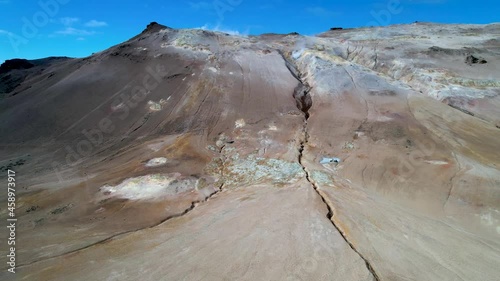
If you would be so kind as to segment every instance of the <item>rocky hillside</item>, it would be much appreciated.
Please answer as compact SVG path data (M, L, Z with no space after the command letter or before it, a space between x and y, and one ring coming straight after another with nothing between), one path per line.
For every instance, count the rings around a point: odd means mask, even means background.
M440 280L498 280L500 269L500 24L480 25L446 25L419 23L378 28L334 29L316 36L267 34L245 37L203 30L174 29L152 22L142 33L125 42L83 59L53 58L38 61L10 60L0 66L0 140L1 170L15 169L18 187L17 200L18 280ZM0 219L7 219L7 197L2 193ZM1 255L2 268L6 270L6 255ZM1 279L11 277L2 269Z

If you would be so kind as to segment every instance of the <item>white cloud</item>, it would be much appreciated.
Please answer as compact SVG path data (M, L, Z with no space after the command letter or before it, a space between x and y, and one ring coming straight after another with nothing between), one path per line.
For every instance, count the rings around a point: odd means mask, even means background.
M65 26L71 26L79 21L79 19L74 17L64 17L59 19L60 23L61 23Z
M194 29L198 29L207 30L225 33L232 35L241 36L246 36L248 35L248 31L242 33L237 30L229 29L225 28L218 24L214 27L211 28L208 24L202 25L204 26L194 28Z
M65 35L85 36L91 35L95 34L95 32L82 29L78 29L70 27L67 27L67 28L55 32L56 34Z
M87 22L86 21L85 26L90 27L101 27L109 25L106 22L102 21L95 20L91 20Z
M88 27L98 27L107 26L107 23L103 21L91 20L82 24L78 24L80 21L80 19L75 17L62 17L64 18L59 18L57 22L63 25L65 27L47 36L51 38L61 35L68 36L66 35L72 36L76 36L78 41L84 40L84 37L87 36L93 35L97 33L96 31L83 28L75 28L74 26L78 27L82 25Z

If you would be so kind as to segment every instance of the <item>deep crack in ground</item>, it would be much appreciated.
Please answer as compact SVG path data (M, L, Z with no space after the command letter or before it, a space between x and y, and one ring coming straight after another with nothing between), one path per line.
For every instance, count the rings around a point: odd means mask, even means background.
M193 210L197 205L201 203L206 202L214 196L222 191L224 184L220 184L218 188L202 200L198 200L191 202L190 206L182 212L177 214L171 215L152 225L147 226L136 229L120 232L103 239L90 244L83 247L53 256L39 259L28 263L18 265L17 268L26 267L37 263L42 262L64 256L70 255L108 242L118 237L129 234L134 233L146 229L150 229L158 226L172 219L184 216Z
M303 112L304 116L303 129L302 127L303 136L300 142L298 152L299 152L298 161L304 171L306 179L313 188L327 208L328 212L326 216L345 241L356 254L364 261L367 268L376 281L380 280L374 269L370 263L354 246L347 237L344 231L342 231L335 219L333 211L331 207L328 203L325 197L311 178L310 174L303 162L303 154L309 140L309 135L307 129L310 115L309 111L312 106L312 99L310 93L311 88L308 84L303 82L302 75L292 63L280 52L280 53L285 61L287 67L293 76L298 80L298 84L294 91L293 96L296 102L297 108Z

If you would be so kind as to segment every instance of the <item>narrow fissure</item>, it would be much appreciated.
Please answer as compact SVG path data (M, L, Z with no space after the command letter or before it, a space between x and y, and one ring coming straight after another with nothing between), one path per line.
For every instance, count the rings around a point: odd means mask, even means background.
M297 107L304 115L304 119L302 131L303 135L299 144L298 154L298 161L304 171L306 179L313 188L327 208L328 212L326 216L345 241L356 254L364 261L368 271L372 274L376 281L380 280L377 274L369 262L354 246L348 239L345 234L337 224L335 221L333 210L327 202L325 198L318 188L318 187L311 179L310 174L303 162L303 154L306 146L309 140L309 135L307 130L308 122L310 115L309 111L312 106L312 99L310 93L311 88L308 84L303 82L301 73L294 67L295 73L290 70L290 65L294 65L288 61L284 55L280 53L285 61L288 68L294 77L298 80L298 84L294 91L293 96L296 102Z
M299 83L295 89L294 92L293 96L296 102L296 104L297 108L303 112L305 117L305 124L309 118L309 109L311 108L312 104L312 100L310 94L309 96L309 92L311 89L308 84L304 84L299 79Z
M201 203L206 202L211 198L222 191L224 187L224 180L218 187L215 191L208 195L205 199L201 200L193 201L190 206L180 213L169 216L154 224L144 227L136 229L124 231L110 236L101 240L95 242L86 246L74 250L49 257L40 259L24 264L20 264L17 268L25 267L41 262L76 253L110 241L115 238L132 233L140 231L146 229L150 229L156 227L169 220L183 216L187 214L193 210L197 205ZM221 178L224 179L224 175L225 157L224 152L225 144L219 149L219 153L221 156Z
M169 220L183 216L192 211L199 204L207 201L211 198L218 193L222 191L224 184L221 184L218 189L210 194L203 200L193 201L189 207L180 213L169 216L156 223L152 225L136 229L121 232L108 237L83 247L74 250L49 257L40 259L24 264L18 266L16 267L20 268L28 266L41 262L76 253L108 242L118 237L140 231L146 229L150 229L156 227Z

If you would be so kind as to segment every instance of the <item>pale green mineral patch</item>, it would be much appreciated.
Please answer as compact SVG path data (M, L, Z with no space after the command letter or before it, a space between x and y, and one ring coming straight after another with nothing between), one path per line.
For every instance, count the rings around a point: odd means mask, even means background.
M316 184L325 185L333 185L333 181L329 175L321 171L315 170L314 169L311 173L311 178Z
M299 179L305 176L304 172L299 164L277 159L272 159L257 157L254 155L250 155L246 158L240 159L238 154L236 154L231 157L232 162L226 163L224 176L225 178L225 183L229 185L244 185L255 184L267 181L279 185L297 181Z
M241 158L239 153L233 153L224 160L217 158L207 165L206 171L217 172L222 172L222 180L226 187L258 184L260 183L267 182L278 186L295 182L304 177L305 174L300 164L277 159L273 159L258 157L253 154L246 156L248 157Z

